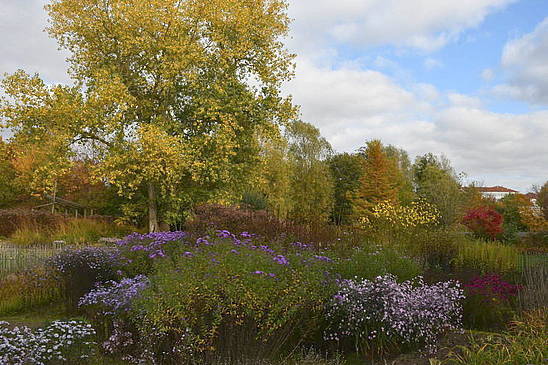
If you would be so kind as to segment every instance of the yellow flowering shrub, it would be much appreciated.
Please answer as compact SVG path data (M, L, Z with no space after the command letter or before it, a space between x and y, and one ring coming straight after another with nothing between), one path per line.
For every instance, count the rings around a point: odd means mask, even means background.
M372 226L381 225L383 223L402 228L411 228L421 226L435 225L439 222L440 216L437 208L423 200L417 200L408 205L404 206L396 204L390 201L384 201L379 203L373 207L370 217L366 217L362 218L362 222L366 228L372 228Z

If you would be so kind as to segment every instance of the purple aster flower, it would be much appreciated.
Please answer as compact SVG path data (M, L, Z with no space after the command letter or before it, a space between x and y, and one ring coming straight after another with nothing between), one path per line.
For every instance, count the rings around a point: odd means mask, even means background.
M273 259L275 262L281 265L288 265L289 263L289 262L285 256L281 255L278 255L273 258Z
M334 261L330 258L325 256L315 255L314 258L320 261L328 262L332 262Z

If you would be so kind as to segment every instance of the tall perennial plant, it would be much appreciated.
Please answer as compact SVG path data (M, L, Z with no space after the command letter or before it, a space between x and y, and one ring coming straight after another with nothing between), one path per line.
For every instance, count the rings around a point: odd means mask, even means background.
M353 338L356 352L366 353L372 350L383 351L393 344L415 345L424 345L427 350L433 350L440 335L447 331L461 329L463 291L457 282L442 282L431 285L425 284L420 277L413 280L398 283L393 275L384 275L372 280L355 281L351 280L344 280L339 283L339 290L329 304L327 314L330 324L325 333L325 339L339 342Z

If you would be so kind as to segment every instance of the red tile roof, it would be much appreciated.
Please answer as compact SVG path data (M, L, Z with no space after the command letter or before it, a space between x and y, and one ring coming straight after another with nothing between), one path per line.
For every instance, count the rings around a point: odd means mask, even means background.
M507 188L500 186L496 186L492 187L477 187L478 191L483 192L499 192L514 193L518 193L518 191Z

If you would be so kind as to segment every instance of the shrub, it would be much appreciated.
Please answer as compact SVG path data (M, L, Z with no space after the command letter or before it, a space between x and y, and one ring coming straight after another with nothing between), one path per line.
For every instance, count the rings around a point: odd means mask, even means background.
M325 339L337 341L353 340L356 352L368 353L369 351L384 352L389 346L406 345L425 345L430 351L434 348L439 336L449 330L460 329L462 309L460 304L463 294L457 282L445 282L432 285L424 285L421 278L399 284L391 274L371 280L356 281L346 280L340 282L338 293L331 300L327 314L330 324L325 334Z
M409 280L422 273L421 269L417 263L411 259L400 254L392 248L384 248L381 246L374 246L370 248L366 247L354 250L348 258L338 260L337 264L334 270L342 279L351 279L355 278L364 279L372 279L381 275L392 274L400 280Z
M330 248L341 249L360 246L364 240L364 232L358 228L330 225L321 223L311 224L299 224L286 220L279 219L265 211L247 209L233 206L211 205L201 205L194 209L194 217L186 225L186 229L189 234L201 236L216 230L225 229L237 234L244 232L252 232L266 241L288 244L297 241L309 243L320 249Z
M19 229L23 229L26 227L32 227L36 230L54 230L66 221L66 217L59 214L54 214L43 211L37 211L21 209L6 209L4 210L0 210L0 236L8 237L15 233Z
M409 240L416 242L415 238L417 233L433 227L439 222L439 212L434 206L422 200L412 202L408 205L399 205L388 201L379 203L374 206L370 215L361 219L363 228L373 237L375 241L387 245L400 245L404 242Z
M506 324L513 314L512 307L518 294L521 289L521 286L511 284L503 280L500 275L490 274L474 278L465 285L466 300L464 306L464 322L467 326L472 328L487 329Z
M122 360L131 362L140 358L144 361L143 356L135 357L134 354L140 354L139 344L137 337L136 325L131 320L128 313L135 299L150 283L146 276L140 275L133 278L125 278L118 282L112 281L97 285L94 289L81 298L78 305L85 308L96 328L102 329L99 333L99 338L103 340L102 347L107 353L117 355L122 358Z
M111 280L117 278L117 271L120 264L119 253L116 249L99 247L87 247L80 249L67 249L52 257L46 263L46 267L53 271L58 277L62 284L62 294L68 309L75 309L80 297L91 290L97 282Z
M93 339L95 332L91 325L78 321L71 321L67 322L55 321L45 328L32 331L29 327L20 327L10 328L9 323L0 321L0 363L7 365L17 365L53 363L77 363L93 354L95 345Z
M152 285L138 299L135 323L139 326L139 339L145 343L141 347L149 350L162 363L195 363L201 359L206 362L220 356L233 359L268 357L318 334L322 316L322 304L332 292L328 271L334 265L332 258L298 246L286 251L279 251L251 239L248 234L236 236L227 231L220 231L217 238L201 238L193 245L181 245L176 255L154 258L155 273L151 278Z
M501 335L491 335L487 337L483 336L480 341L474 341L470 347L461 346L460 351L450 353L449 358L444 364L461 365L497 365L540 364L546 361L548 357L548 330L547 321L548 315L546 307L529 313L525 313L522 319L512 323L508 332Z
M147 275L153 272L153 263L154 259L164 257L167 255L172 256L176 255L176 251L180 249L184 244L188 244L190 239L189 234L179 231L174 232L158 232L143 234L133 233L125 237L117 242L117 246L125 263L123 270L127 276L135 276L141 274Z
M503 216L494 209L489 207L479 207L474 209L469 210L463 218L462 223L472 231L476 235L480 238L490 239L493 240L503 232L502 226L503 224Z
M467 240L465 236L458 232L451 231L446 229L423 229L416 231L414 235L410 237L406 240L401 242L401 247L407 252L418 260L426 269L448 271L453 269L455 260L458 254L459 249Z

